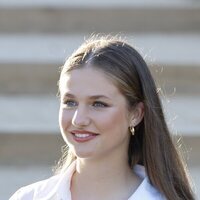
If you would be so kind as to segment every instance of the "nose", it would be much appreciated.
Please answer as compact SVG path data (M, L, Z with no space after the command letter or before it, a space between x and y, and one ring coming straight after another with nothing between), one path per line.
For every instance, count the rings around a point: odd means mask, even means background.
M90 119L86 110L87 109L81 108L77 108L77 109L74 113L72 120L72 125L77 128L81 128L89 125L91 120Z

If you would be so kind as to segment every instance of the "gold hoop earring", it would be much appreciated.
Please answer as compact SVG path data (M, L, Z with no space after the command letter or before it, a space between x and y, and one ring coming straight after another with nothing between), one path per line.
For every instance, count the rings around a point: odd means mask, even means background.
M133 136L135 134L135 130L134 126L130 126L130 131Z

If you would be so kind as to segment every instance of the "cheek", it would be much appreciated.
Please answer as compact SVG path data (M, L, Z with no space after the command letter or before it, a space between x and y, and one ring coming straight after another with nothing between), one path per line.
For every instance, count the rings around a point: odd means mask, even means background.
M61 130L65 131L71 124L71 114L70 113L65 111L64 109L60 109L59 114L59 123Z
M123 111L123 109L116 109L112 110L107 113L105 113L105 115L98 118L98 123L99 127L101 130L106 132L107 131L115 132L115 133L127 130L128 125L128 121Z

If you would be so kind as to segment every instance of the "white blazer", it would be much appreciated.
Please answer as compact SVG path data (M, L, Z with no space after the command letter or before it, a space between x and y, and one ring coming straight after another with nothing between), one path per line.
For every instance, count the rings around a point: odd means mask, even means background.
M68 168L66 172L62 174L56 175L45 180L37 182L27 186L21 188L17 191L14 194L9 200L71 200L71 196L70 187L71 179L76 167L76 162L74 161ZM135 173L143 179L142 183L141 183L137 189L131 196L128 200L166 200L166 198L158 192L158 190L151 185L149 181L147 176L145 175L145 171L144 167L140 165L136 165L134 169Z

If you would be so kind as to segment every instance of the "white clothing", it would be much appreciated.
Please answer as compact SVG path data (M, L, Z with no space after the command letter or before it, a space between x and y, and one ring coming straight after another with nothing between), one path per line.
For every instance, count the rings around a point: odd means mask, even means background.
M16 192L9 200L71 200L71 190L70 192L71 179L76 167L76 162L74 161L68 168L65 173L57 175L45 180L37 182L27 186L23 187ZM150 183L147 176L145 175L145 171L143 166L139 165L136 165L134 169L134 170L137 175L143 179L142 182L137 189L131 196L128 200L165 200L165 199Z

